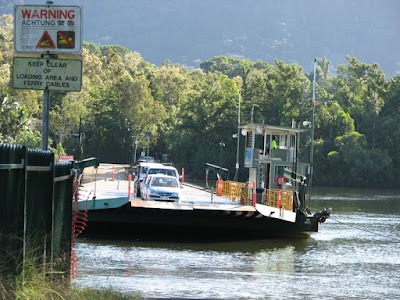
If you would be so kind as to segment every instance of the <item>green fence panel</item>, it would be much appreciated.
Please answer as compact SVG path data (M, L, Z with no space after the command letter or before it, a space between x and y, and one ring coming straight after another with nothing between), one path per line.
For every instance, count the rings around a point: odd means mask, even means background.
M72 210L73 188L73 175L72 177L73 162L66 163L59 163L55 165L54 191L53 204L52 247L52 266L58 271L62 272L60 275L66 279L69 279L70 266L71 260L72 225Z
M53 181L54 175L54 154L48 151L41 151L28 149L26 188L25 211L25 249L27 249L25 254L29 259L40 258L44 260L37 263L45 263L50 262L51 246L52 218Z
M36 267L44 263L65 278L69 279L71 256L73 188L74 175L79 173L84 167L98 165L98 159L92 158L81 162L75 166L73 162L54 163L54 154L48 151L42 151L29 149L25 146L4 144L0 143L0 279L20 274L23 269L33 263Z
M0 274L7 275L20 273L22 263L22 259L24 232L24 209L25 187L25 167L27 152L27 148L23 146L4 144L0 144Z

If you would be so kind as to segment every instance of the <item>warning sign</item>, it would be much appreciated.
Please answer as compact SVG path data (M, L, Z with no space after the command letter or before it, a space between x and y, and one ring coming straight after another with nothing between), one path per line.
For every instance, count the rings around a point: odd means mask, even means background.
M82 53L82 10L80 6L46 5L16 5L14 8L14 27L15 51L18 53L40 53L63 54L78 54Z
M45 31L39 41L36 46L36 48L47 49L55 49L55 45L48 32L46 31Z
M62 49L73 49L75 46L75 32L73 31L58 31L57 34L57 48Z
M82 82L82 60L62 59L39 58L23 57L14 57L13 70L13 87L17 89L29 89L55 91L80 91Z

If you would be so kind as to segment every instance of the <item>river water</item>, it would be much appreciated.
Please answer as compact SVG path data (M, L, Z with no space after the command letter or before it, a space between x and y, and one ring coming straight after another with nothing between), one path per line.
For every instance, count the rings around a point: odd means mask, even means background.
M140 295L144 298L237 299L400 299L400 190L337 189L313 188L312 210L315 212L326 207L333 207L333 216L320 226L320 231L307 239L298 240L276 239L250 241L208 242L199 243L193 242L106 240L86 238L78 239L77 248L79 277L72 282L79 287L110 288L131 295Z

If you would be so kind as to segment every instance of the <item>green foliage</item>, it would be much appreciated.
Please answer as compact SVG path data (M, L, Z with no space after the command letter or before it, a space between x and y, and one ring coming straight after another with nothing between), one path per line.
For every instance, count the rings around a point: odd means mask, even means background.
M253 67L255 63L250 61L230 58L226 56L219 56L213 57L211 61L206 61L200 64L200 68L206 73L210 73L219 72L233 78L237 76L241 76L245 82L246 73ZM260 67L260 63L258 66Z
M7 97L2 98L4 99L0 99L0 122L1 126L0 128L0 132L3 136L7 136L11 140L15 140L18 134L25 126L28 119L28 112L26 106L20 106L17 102L13 102Z
M235 152L231 147L234 143L232 136L232 131L235 127L235 122L237 117L236 112L238 100L238 90L235 81L224 75L210 74L196 74L196 85L192 88L197 92L192 95L191 100L186 103L183 109L186 113L170 135L170 140L176 140L171 146L171 152L175 154L174 157L179 164L179 167L184 167L191 176L204 177L204 167L206 162L229 167L234 158ZM225 144L221 150L221 142Z
M22 129L16 138L15 141L16 144L25 145L30 148L33 149L41 149L41 133L38 131L34 131L26 129L23 130Z
M335 101L333 101L323 104L317 105L316 110L316 131L318 135L316 138L333 141L335 137L344 135L345 134L354 131L354 121L348 113L344 112L341 106Z
M342 90L343 92L343 86L346 90L343 95L342 100L339 97L338 101L346 110L351 115L355 122L355 130L366 134L372 119L373 121L376 116L378 116L384 104L383 96L386 89L385 75L379 68L378 64L369 65L362 63L355 58L347 56L346 58L350 65L346 67L342 65L338 67L338 79L341 80Z
M289 126L293 119L299 121L310 120L313 73L305 74L301 66L276 60L273 65L263 61L255 62L222 56L217 56L200 64L201 69L194 70L169 62L156 66L144 60L140 54L118 45L99 46L84 41L82 90L78 93L51 93L50 134L54 151L78 156L83 147L84 157L97 156L101 161L131 163L135 147L134 140L138 140L138 153L150 149L150 154L159 158L166 152L177 167L184 167L188 176L204 178L204 164L208 162L229 168L233 175L236 159L236 139L231 138L236 131L239 92L241 96L241 124L253 122ZM336 75L331 77L329 60L325 57L317 60L315 122L314 184L372 186L399 186L400 158L398 147L400 143L400 77L396 76L387 81L378 64L365 64L353 57L346 57L347 64L338 66ZM42 94L38 91L12 89L10 81L13 52L13 28L12 15L3 15L0 19L0 117L0 140L26 144L33 148L40 147L40 133L26 128L25 123L34 118L41 119ZM309 136L305 136L306 146L300 150L303 161L309 158L303 154L310 144ZM78 135L80 128L83 145L79 143ZM151 136L146 136L145 132L151 132ZM248 172L242 168L242 175Z
M101 48L96 45L95 44L84 41L83 40L83 45L85 49L87 49L90 54L97 56L101 56Z
M352 132L335 138L334 142L336 150L328 151L325 160L323 153L331 148L327 146L327 150L322 150L322 145L316 142L316 161L323 163L322 168L319 168L315 175L320 177L320 182L326 185L352 186L387 187L390 185L390 179L393 175L394 171L392 165L392 161L386 149L368 149L366 137L358 132Z
M100 52L101 50L102 55L107 55L110 53L115 53L120 56L122 57L131 52L130 50L125 47L118 45L108 45L100 47Z

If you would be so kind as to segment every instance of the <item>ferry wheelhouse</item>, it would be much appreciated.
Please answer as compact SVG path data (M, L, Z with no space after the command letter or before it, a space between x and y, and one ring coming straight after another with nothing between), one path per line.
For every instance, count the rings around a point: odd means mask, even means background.
M254 182L257 190L265 190L263 194L271 194L275 189L275 193L281 190L288 200L293 199L286 205L296 209L300 209L307 213L310 213L309 204L310 194L310 188L308 184L311 168L310 163L299 159L299 149L301 134L307 131L306 129L259 124L253 123L241 126L241 132L246 138L244 165L249 171L249 178L248 182L253 185ZM268 199L262 198L263 203Z

